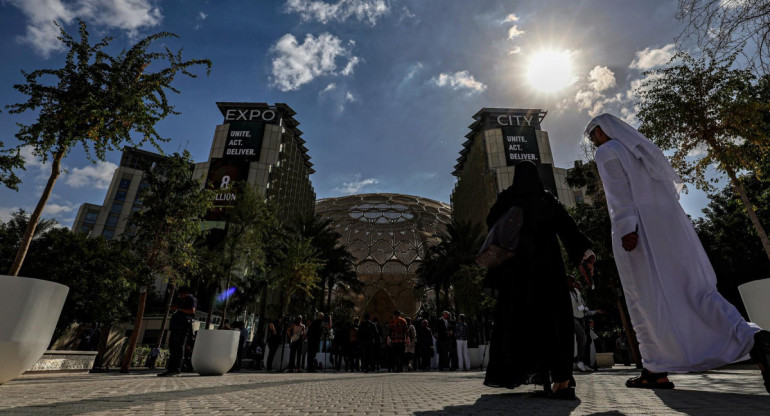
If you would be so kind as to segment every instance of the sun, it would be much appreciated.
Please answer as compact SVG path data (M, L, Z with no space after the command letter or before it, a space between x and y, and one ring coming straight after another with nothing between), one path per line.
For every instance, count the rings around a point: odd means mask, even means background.
M527 78L533 88L539 91L550 93L558 91L568 86L572 83L572 65L569 51L561 51L551 50L537 53L531 57L527 70Z

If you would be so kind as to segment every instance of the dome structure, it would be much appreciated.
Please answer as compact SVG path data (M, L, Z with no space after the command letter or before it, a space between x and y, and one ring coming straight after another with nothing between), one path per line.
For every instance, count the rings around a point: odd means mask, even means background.
M355 195L317 200L315 211L320 217L330 219L335 230L341 235L340 243L347 247L355 259L355 271L365 286L363 294L351 297L355 305L355 314L360 315L367 312L379 318L380 322L390 317L394 309L398 309L408 316L416 314L421 305L413 289L417 279L416 270L425 255L426 248L435 243L451 221L451 207L445 203L415 196L379 193Z

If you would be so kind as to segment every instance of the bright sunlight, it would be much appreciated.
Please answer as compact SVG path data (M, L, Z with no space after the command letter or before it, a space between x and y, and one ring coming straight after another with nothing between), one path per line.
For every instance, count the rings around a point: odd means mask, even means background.
M572 68L570 55L568 51L552 51L544 51L533 55L528 65L527 75L530 83L537 90L543 92L555 92L568 86L572 81Z

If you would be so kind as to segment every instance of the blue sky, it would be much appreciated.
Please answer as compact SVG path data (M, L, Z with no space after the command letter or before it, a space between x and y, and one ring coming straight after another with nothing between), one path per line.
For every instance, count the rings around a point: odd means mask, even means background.
M207 58L213 61L212 75L193 79L179 78L175 85L182 91L169 97L180 113L158 124L159 133L172 140L162 146L166 153L188 148L196 161L206 161L215 126L223 121L215 101L285 102L295 110L317 173L310 177L319 198L367 192L391 192L417 195L448 202L455 180L451 173L473 114L483 107L543 108L549 112L542 126L549 133L556 166L568 167L581 156L582 130L593 115L606 111L634 121L634 98L630 92L645 76L641 72L664 64L674 52L673 42L683 28L674 18L676 0L621 1L347 0L196 1L192 0L0 0L0 106L25 101L12 87L23 80L20 70L61 67L63 58L51 20L57 20L74 35L78 17L88 24L93 41L110 34L116 51L149 34L167 30L180 36L164 43L173 49L184 48L184 58ZM64 162L68 170L57 183L45 215L70 226L81 202L101 203L120 154L114 151L105 162L89 163L81 149L74 149ZM19 208L32 211L49 172L27 152L28 164L19 193L0 188L0 220ZM568 86L551 93L533 85L526 74L534 58L547 50L568 57L571 64ZM13 115L0 112L0 141L13 145L17 122L33 123L34 114ZM692 191L681 199L687 213L697 217L707 201L703 193Z

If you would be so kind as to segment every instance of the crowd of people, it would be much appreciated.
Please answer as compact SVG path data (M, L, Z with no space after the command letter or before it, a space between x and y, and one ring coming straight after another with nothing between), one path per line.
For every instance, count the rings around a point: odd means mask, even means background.
M467 370L471 368L468 350L468 326L462 313L454 320L450 320L450 314L447 310L431 322L426 318L416 318L404 317L397 309L387 322L380 323L378 318L365 313L362 320L355 318L350 322L333 322L330 316L320 313L309 322L298 316L291 319L283 316L268 324L265 371L312 372L320 371L375 372L429 371L434 368L440 371ZM281 354L288 354L288 364L285 369L279 364L285 361ZM318 352L324 353L325 359L317 359ZM288 352L280 346L289 344Z

